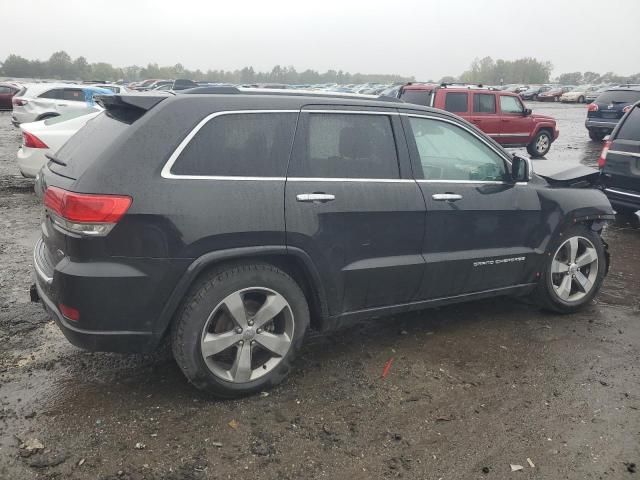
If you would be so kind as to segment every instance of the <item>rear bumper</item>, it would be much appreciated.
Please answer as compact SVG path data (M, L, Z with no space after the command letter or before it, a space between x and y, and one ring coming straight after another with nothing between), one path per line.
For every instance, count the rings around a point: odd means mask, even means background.
M640 192L631 191L615 187L605 188L605 193L612 205L633 210L640 210Z
M587 129L592 129L605 130L609 132L613 131L617 124L618 124L618 120L594 119L586 118L585 125Z
M85 350L140 353L152 351L158 346L165 332L163 324L161 329L158 321L164 306L180 276L179 266L168 260L156 259L115 259L111 261L75 262L66 257L55 266L51 265L43 241L39 240L34 250L34 263L36 291L45 308L71 343ZM63 316L59 304L65 304L80 311L80 320L73 321Z
M23 176L31 178L35 178L38 172L47 161L44 153L49 153L49 149L37 149L21 146L17 152L18 167Z

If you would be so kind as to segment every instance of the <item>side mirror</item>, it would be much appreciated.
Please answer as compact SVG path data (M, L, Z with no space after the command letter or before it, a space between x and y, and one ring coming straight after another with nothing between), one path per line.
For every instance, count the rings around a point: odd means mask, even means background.
M530 159L527 159L514 155L512 161L512 169L511 173L513 181L518 182L526 182L530 180L532 176L532 167Z
M529 108L525 108L523 114L524 112L524 116L528 116L532 114L532 110Z

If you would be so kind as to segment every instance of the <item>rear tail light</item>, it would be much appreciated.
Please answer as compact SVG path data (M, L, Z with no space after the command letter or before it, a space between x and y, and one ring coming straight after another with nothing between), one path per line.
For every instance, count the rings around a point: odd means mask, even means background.
M27 104L28 102L27 100L20 98L13 97L12 102L13 105L16 106L23 106Z
M67 191L57 187L47 187L44 196L44 204L54 224L60 228L70 233L86 236L106 236L127 212L132 202L132 198L128 196L116 195L86 194Z
M598 105L595 103L590 103L587 108L588 112L597 112L599 109Z
M59 307L60 311L65 318L72 321L78 321L80 318L80 313L78 309L68 306L64 304L59 304Z
M41 140L35 135L29 132L23 131L23 144L25 147L41 149L48 149L49 147Z
M602 169L604 168L606 164L606 160L609 149L612 143L609 139L604 144L601 154L598 160L598 166L601 170Z

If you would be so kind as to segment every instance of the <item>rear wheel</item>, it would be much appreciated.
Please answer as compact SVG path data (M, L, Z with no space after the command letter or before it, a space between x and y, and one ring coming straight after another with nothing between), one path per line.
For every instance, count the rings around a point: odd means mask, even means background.
M555 242L546 261L545 267L536 289L535 296L538 304L548 309L561 313L571 313L579 310L589 303L599 291L606 271L606 261L605 248L599 234L584 225L579 225L571 228Z
M591 129L589 129L589 136L591 140L596 141L602 141L606 135L603 133L599 131Z
M267 389L281 382L287 375L296 352L300 347L309 323L309 310L304 294L295 281L286 273L271 265L265 264L241 264L214 271L201 280L190 292L176 318L172 333L172 346L175 359L187 378L198 388L223 398L229 398L253 393Z
M584 96L580 96L578 99L578 103L583 103L585 102L585 98Z
M534 94L531 99L533 101L537 101L538 99L538 95L536 94Z
M549 150L551 146L552 141L550 133L546 130L541 130L534 138L532 142L527 145L527 150L530 155L535 158L541 157L545 155Z

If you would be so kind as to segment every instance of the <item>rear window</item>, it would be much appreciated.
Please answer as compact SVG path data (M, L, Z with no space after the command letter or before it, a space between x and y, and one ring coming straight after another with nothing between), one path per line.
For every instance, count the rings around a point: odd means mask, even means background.
M91 107L82 109L69 113L64 114L49 118L44 121L44 125L52 125L60 123L76 118L92 113L100 111L98 108Z
M294 134L297 117L297 113L245 113L222 115L214 118L203 126L180 154L171 171L175 175L218 176L284 177Z
M49 161L49 168L53 171L74 179L78 178L100 157L100 153L107 150L115 138L122 134L129 125L103 114L91 120L65 143L55 155L55 158L66 165L61 165Z
M411 103L426 106L431 106L432 96L433 90L405 90L401 93L400 97L404 102Z
M615 104L618 103L631 104L636 102L640 100L640 91L624 90L611 90L602 93L598 96L597 101L599 103Z
M466 112L468 103L468 93L449 92L446 94L445 105L445 110L451 112Z
M629 114L624 122L621 126L616 136L616 139L629 140L636 141L640 141L640 107L636 106Z
M67 88L62 91L62 99L68 101L85 101L85 96L83 90L79 89L71 89Z

